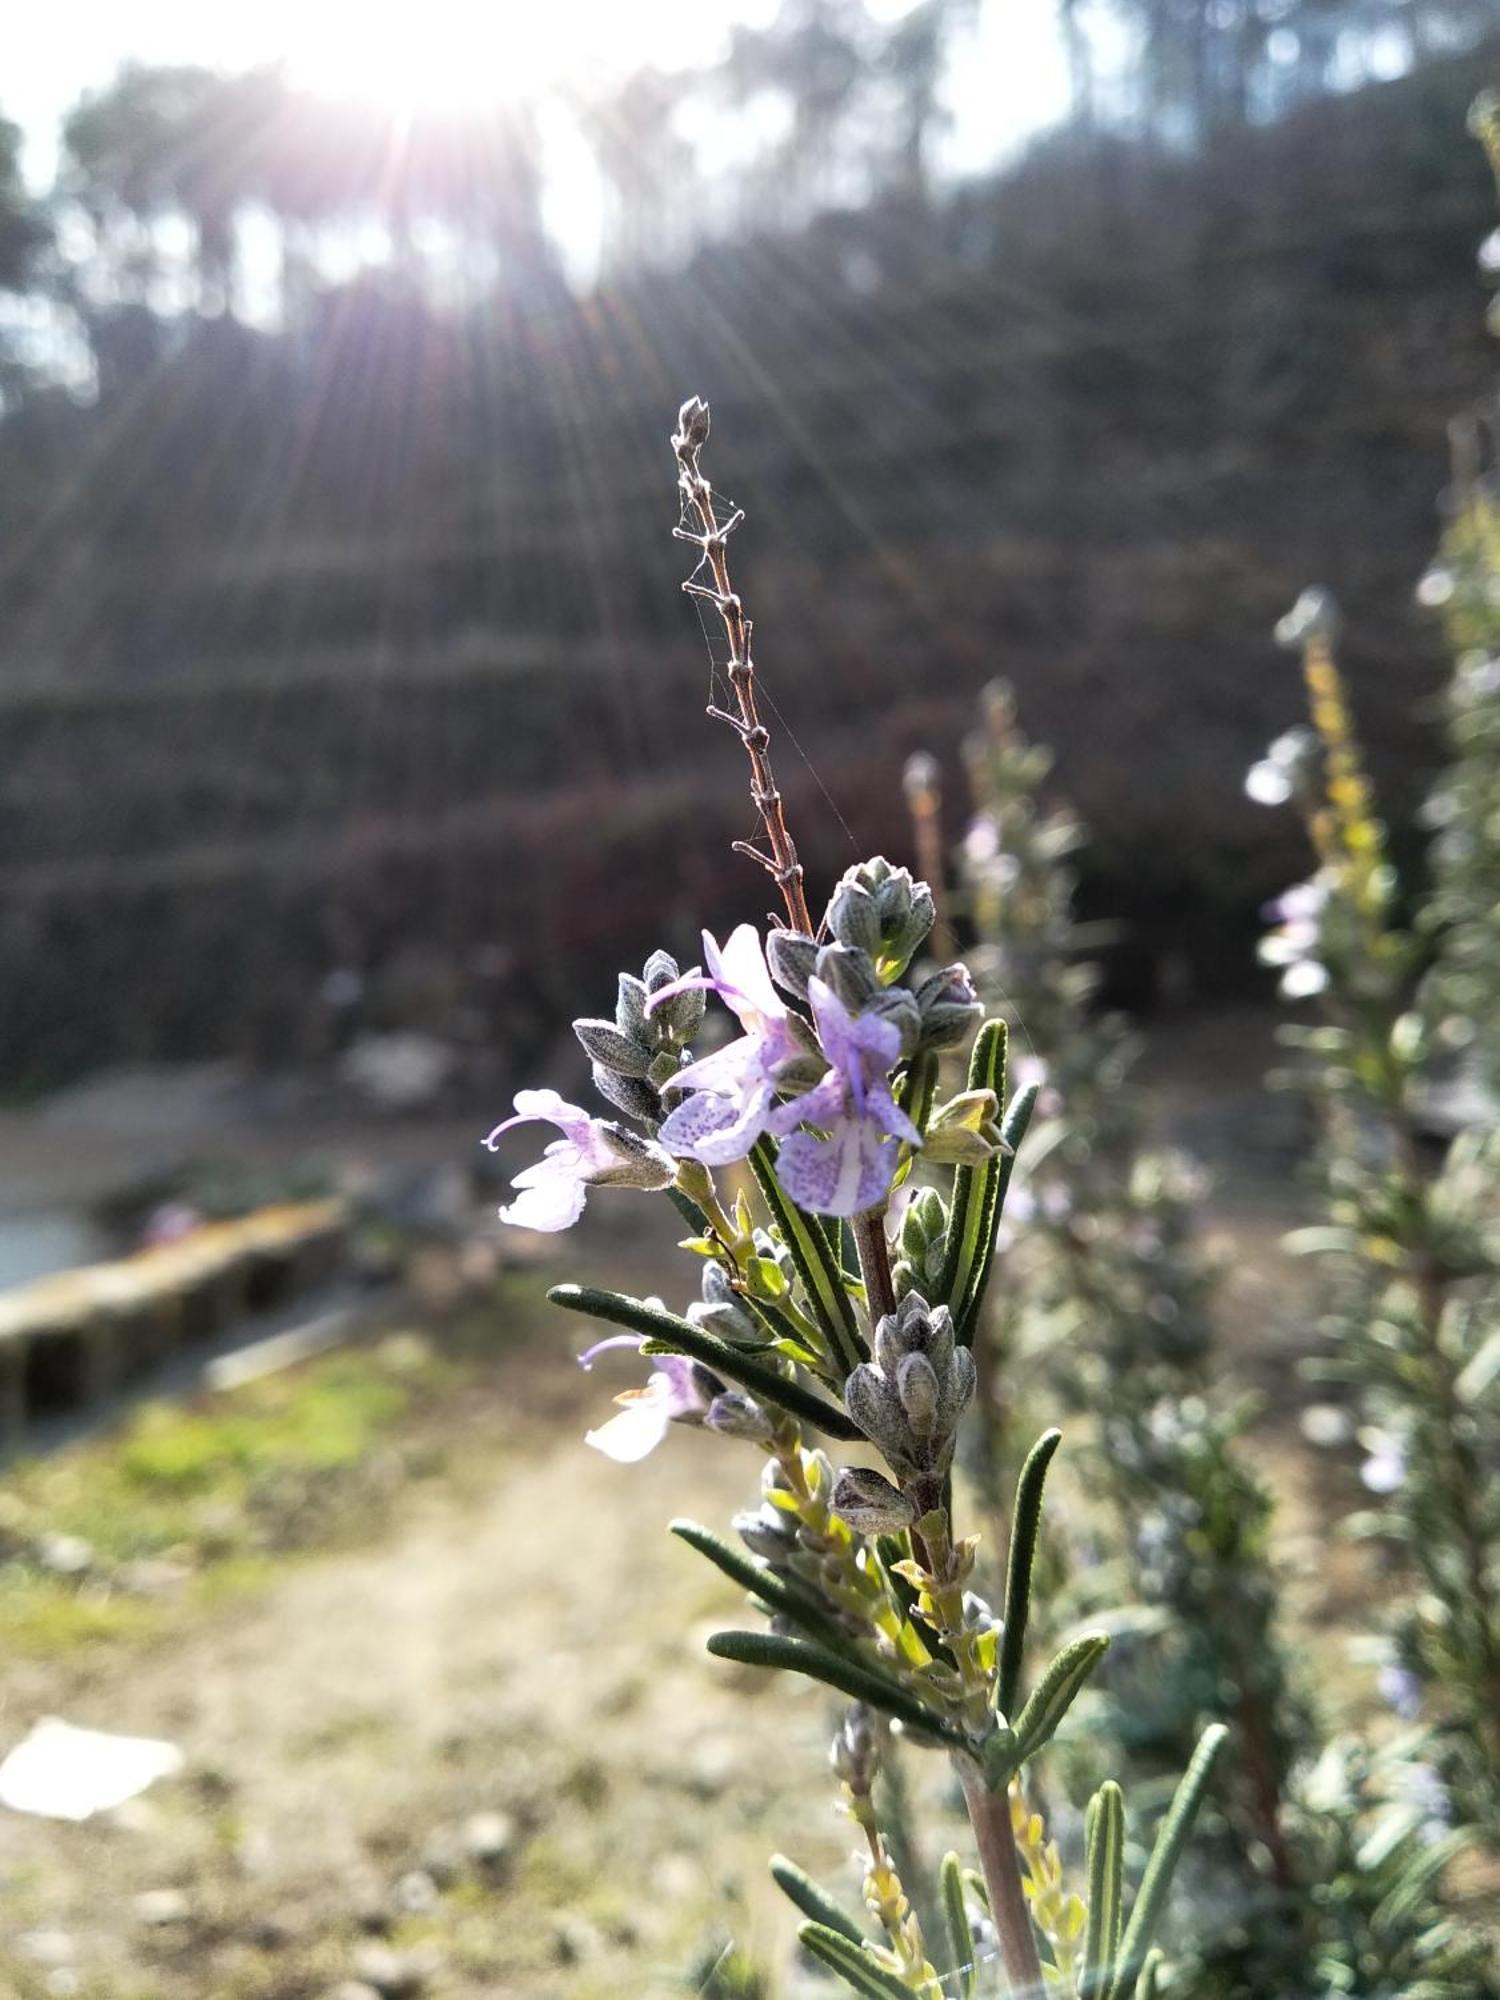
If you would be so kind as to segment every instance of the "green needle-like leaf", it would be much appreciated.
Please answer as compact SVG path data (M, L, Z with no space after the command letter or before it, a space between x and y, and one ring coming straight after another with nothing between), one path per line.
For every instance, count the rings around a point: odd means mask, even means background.
M1118 1784L1110 1779L1090 1799L1086 1817L1086 1841L1088 1884L1088 1911L1083 1964L1078 1990L1080 2000L1093 2000L1109 1992L1123 1928L1123 1880L1125 1841L1124 1796Z
M711 1635L706 1646L711 1655L758 1667L799 1672L902 1721L909 1727L954 1746L967 1746L967 1738L944 1719L931 1713L903 1688L872 1669L806 1641L757 1632L727 1631Z
M977 1969L964 1885L964 1871L958 1855L950 1851L943 1859L940 1872L940 1888L951 1963L950 1976L955 1980L955 2000L970 2000L974 1992Z
M826 1928L835 1931L857 1946L862 1942L862 1933L857 1923L803 1871L787 1857L777 1854L770 1860L770 1872L777 1885L803 1915Z
M842 1977L849 1986L866 2000L911 2000L911 1988L902 1980L878 1965L863 1947L850 1941L841 1931L816 1923L805 1923L799 1928L798 1937L802 1948Z
M821 1604L793 1580L784 1577L739 1551L693 1521L678 1519L669 1524L670 1532L696 1550L767 1607L803 1626L833 1652L844 1652L842 1637Z
M729 1344L663 1308L620 1294L596 1288L564 1284L549 1289L548 1300L566 1309L631 1328L669 1350L687 1354L717 1373L822 1430L826 1435L846 1441L862 1440L863 1433L841 1409Z
M1055 1428L1045 1432L1029 1452L1018 1479L1006 1573L1003 1631L998 1667L996 1699L1001 1712L1008 1720L1013 1714L1019 1694L1032 1575L1040 1525L1044 1486L1048 1468L1061 1440L1061 1432Z
M1084 1635L1061 1650L1045 1670L1013 1725L1017 1742L1017 1766L1035 1755L1051 1738L1109 1644L1108 1634L1097 1632Z
M971 1289L978 1266L984 1261L984 1222L999 1156L976 1166L962 1166L955 1173L940 1298L950 1306L957 1327L964 1298ZM1004 1103L1007 1039L1005 1021L993 1018L982 1025L972 1048L966 1088L993 1091L997 1103Z
M777 1180L774 1150L764 1137L752 1148L749 1159L763 1196L793 1260L809 1304L828 1344L829 1357L841 1379L868 1357L844 1279L839 1259L824 1230L797 1207Z
M983 1213L980 1222L980 1254L976 1259L960 1306L953 1312L958 1339L972 1346L992 1273L997 1232L1016 1157L1030 1123L1041 1087L1033 1082L1017 1093L1011 1102L1001 1126L1003 1149L978 1170L985 1178Z
M1111 1988L1111 2000L1123 2000L1136 1980L1145 1974L1148 1956L1177 1867L1228 1732L1226 1725L1216 1723L1204 1732L1158 1832L1129 1920Z

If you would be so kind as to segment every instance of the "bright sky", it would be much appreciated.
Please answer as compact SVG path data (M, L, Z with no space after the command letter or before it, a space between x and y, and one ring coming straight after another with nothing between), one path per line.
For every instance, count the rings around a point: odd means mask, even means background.
M106 84L124 61L197 63L233 70L281 60L309 87L373 97L392 106L462 104L530 93L565 79L584 88L647 61L671 68L713 61L736 22L762 24L774 16L779 0L419 0L237 0L78 0L55 15L42 14L9 46L0 92L0 110L27 130L27 171L43 185L54 167L58 123L83 93ZM973 46L957 66L950 93L953 124L943 146L944 165L959 171L983 167L1058 115L1066 100L1066 77L1054 30L1055 0L986 0ZM599 200L584 163L565 155L553 163L548 209L559 235L586 258ZM899 18L913 0L868 0L872 14Z

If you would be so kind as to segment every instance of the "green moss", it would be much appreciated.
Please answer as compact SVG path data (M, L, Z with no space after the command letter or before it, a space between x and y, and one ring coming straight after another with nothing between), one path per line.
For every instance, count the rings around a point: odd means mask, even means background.
M263 1586L280 1556L368 1531L390 1486L366 1470L414 1408L463 1375L462 1368L435 1359L421 1343L407 1337L333 1354L244 1387L184 1404L152 1403L135 1410L118 1431L13 1470L0 1526L13 1558L0 1567L0 1643L33 1656L54 1657L106 1642L149 1636L165 1627L184 1603L198 1608ZM37 1559L48 1537L80 1537L92 1550L92 1562L82 1579L52 1575ZM166 1558L183 1569L185 1588L174 1593L169 1581L141 1588L123 1567L144 1558Z

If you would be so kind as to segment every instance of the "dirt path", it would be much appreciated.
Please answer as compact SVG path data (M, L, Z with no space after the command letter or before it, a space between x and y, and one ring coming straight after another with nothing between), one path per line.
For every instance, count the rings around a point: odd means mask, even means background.
M678 1431L651 1462L623 1469L582 1448L578 1436L614 1385L575 1375L558 1350L524 1356L467 1408L442 1481L410 1489L389 1540L357 1554L301 1562L252 1604L224 1608L176 1646L67 1676L16 1666L5 1675L5 1737L54 1706L82 1724L172 1738L187 1752L187 1772L112 1816L79 1826L0 1815L0 1870L13 1991L136 2000L331 1994L382 1943L430 1962L432 1995L680 1995L695 1960L735 1936L772 1953L773 1898L763 1887L765 1853L780 1845L838 1877L845 1846L822 1778L828 1707L815 1691L751 1680L704 1658L697 1629L739 1620L735 1592L663 1529L672 1515L691 1511L718 1525L752 1497L757 1464L750 1449ZM477 1865L463 1850L483 1812L502 1813L515 1830L501 1866Z

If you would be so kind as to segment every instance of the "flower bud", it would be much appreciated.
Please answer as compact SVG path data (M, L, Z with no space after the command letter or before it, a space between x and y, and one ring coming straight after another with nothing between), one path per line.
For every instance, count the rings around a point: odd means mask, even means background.
M860 1013L880 994L881 988L872 959L862 950L835 943L821 948L816 957L816 975L831 989L849 1012Z
M653 1052L650 1040L643 1034L638 1038L627 1036L612 1023L603 1020L577 1019L572 1024L575 1035L592 1062L616 1074L636 1078L645 1078L650 1068Z
M910 1261L919 1262L931 1246L945 1237L947 1226L946 1209L939 1191L932 1188L922 1188L915 1196L908 1207L902 1226L901 1244L903 1255Z
M628 1186L647 1191L658 1191L672 1184L676 1177L677 1163L664 1149L634 1132L611 1121L597 1121L594 1128L596 1142L608 1156L607 1161L593 1168L589 1175L590 1185Z
M936 1050L957 1047L965 1040L981 1016L983 1009L967 968L962 963L955 963L933 974L916 989L915 999L921 1019L921 1046Z
M814 939L803 934L784 930L771 930L766 941L766 955L769 969L776 983L795 998L806 1000L809 981L816 969L819 947Z
M888 1020L897 1027L901 1037L900 1056L907 1059L916 1052L922 1033L922 1020L914 995L905 988L892 986L878 993L865 1009L865 1013Z
M993 1090L963 1091L938 1109L930 1120L925 1138L924 1156L931 1164L979 1165L1004 1148L998 1117L998 1101Z
M752 1553L775 1565L785 1565L796 1551L797 1535L794 1523L773 1509L763 1507L759 1510L745 1511L734 1516L732 1524L736 1532Z
M881 922L873 895L847 876L840 884L828 906L825 923L832 937L839 943L875 956L881 945Z
M937 1421L941 1398L940 1386L931 1362L922 1353L906 1355L898 1365L896 1376L897 1393L910 1428L915 1437L924 1442L931 1437Z
M710 406L696 395L683 403L679 409L677 437L674 441L689 451L699 451L706 442L710 433Z
M931 929L935 920L935 906L930 886L878 856L846 872L830 902L827 921L835 937L866 950L875 961L881 983L888 983L899 977ZM845 939L834 920L836 912L852 925L868 930L870 915L858 896L846 892L861 892L873 905L876 940L868 943L863 936Z
M742 1391L726 1390L711 1401L703 1420L706 1427L727 1436L755 1443L768 1449L774 1441L775 1429L774 1421L763 1405Z
M621 1033L632 1040L645 1039L647 989L643 981L627 973L618 975L615 1023Z
M830 1766L842 1782L857 1796L868 1796L879 1774L880 1764L879 1741L870 1712L863 1704L856 1704L849 1711L830 1748Z
M592 1078L595 1088L606 1100L631 1117L654 1125L662 1113L657 1093L648 1083L632 1077L623 1076L597 1063L592 1066Z
M837 1475L830 1504L831 1510L858 1533L868 1536L899 1532L911 1525L915 1518L915 1509L898 1488L876 1471L868 1468L842 1468Z

